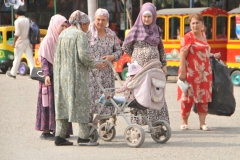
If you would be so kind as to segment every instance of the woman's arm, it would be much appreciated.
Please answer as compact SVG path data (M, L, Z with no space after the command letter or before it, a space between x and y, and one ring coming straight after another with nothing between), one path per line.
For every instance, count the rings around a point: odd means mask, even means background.
M116 61L122 56L122 50L119 43L116 35L113 36L114 40L113 51L112 55L109 55L103 56L104 61L105 60L107 60L111 62Z
M50 70L50 66L49 68L50 63L48 62L46 58L42 57L41 58L41 68L43 72L45 79L45 84L46 86L51 85L50 77L51 75Z
M122 49L124 52L131 56L133 51L133 47L134 41L126 44L123 44Z
M217 53L210 53L210 57L214 57L216 59L220 59L221 55L221 53L219 52Z
M158 47L159 53L160 62L162 63L162 69L165 75L167 75L167 64L165 51L163 43L161 37L160 40Z
M116 93L120 93L126 91L128 89L127 86L128 82L129 83L132 78L130 77L128 77L122 86L122 87L116 90Z
M186 79L186 72L187 74L186 65L186 60L188 53L188 51L184 50L180 50L180 67L179 65L180 68L179 79L183 81Z
M82 33L83 34L80 34L77 38L77 43L78 55L82 63L86 66L90 68L106 69L107 65L104 63L99 62L95 62L90 56L89 46L88 44L88 40L86 35Z

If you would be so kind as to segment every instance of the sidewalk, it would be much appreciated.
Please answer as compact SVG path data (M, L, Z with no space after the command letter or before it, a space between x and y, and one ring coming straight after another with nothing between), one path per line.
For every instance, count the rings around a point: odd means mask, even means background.
M207 124L212 130L207 132L199 130L199 125L198 116L192 111L189 121L189 131L180 131L180 125L181 121L180 116L179 102L176 101L176 83L170 82L167 83L166 98L169 110L172 132L172 136L168 142L164 144L156 144L149 134L145 134L146 138L141 148L131 148L125 143L124 136L124 131L128 124L119 116L117 117L116 136L112 142L106 142L99 140L100 145L96 147L81 147L77 145L78 125L73 123L74 134L69 140L75 143L73 146L54 146L54 141L45 141L39 139L41 132L35 131L35 118L37 101L38 81L27 80L28 76L17 76L16 80L7 78L6 75L0 73L0 127L0 160L114 160L144 160L148 159L155 160L211 160L238 160L240 156L240 87L235 87L234 91L237 104L235 113L230 117L223 117L211 115L207 116Z

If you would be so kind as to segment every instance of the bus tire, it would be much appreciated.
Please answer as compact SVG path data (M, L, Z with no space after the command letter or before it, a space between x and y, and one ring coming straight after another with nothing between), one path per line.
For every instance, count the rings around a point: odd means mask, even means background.
M240 86L240 71L239 70L235 70L235 71L231 73L231 80L234 86Z

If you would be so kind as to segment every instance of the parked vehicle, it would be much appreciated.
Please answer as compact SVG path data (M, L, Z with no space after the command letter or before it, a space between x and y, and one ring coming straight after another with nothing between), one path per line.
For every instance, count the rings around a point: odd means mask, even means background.
M240 24L240 8L236 8L228 12L228 24L227 28L229 28L228 31L228 39L226 47L227 48L226 65L228 66L231 77L232 83L236 86L240 86L240 35L237 35L236 32L238 28L239 31L240 27L239 29L240 26L237 27L238 24L239 26Z
M13 26L3 26L1 27L0 28L0 69L4 74L11 66L12 68L12 64L14 57L14 53L12 45L13 43L13 38L12 38L14 34L14 30L15 30Z

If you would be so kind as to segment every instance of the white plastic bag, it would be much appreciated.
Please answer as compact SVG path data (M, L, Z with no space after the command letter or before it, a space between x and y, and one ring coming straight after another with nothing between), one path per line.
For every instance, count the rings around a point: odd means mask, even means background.
M189 83L185 80L183 81L179 79L178 79L177 83L179 87L185 95L189 87Z

